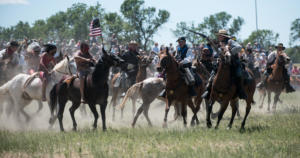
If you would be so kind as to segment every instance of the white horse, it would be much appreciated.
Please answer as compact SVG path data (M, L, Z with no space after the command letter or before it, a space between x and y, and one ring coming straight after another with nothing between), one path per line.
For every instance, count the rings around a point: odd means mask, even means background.
M4 99L3 101L8 103L9 107L7 111L12 111L12 108L16 113L19 118L19 113L21 113L25 116L27 123L30 119L30 116L23 109L33 100L42 101L42 82L40 78L35 76L36 74L31 75L25 74L18 74L13 78L2 86L0 88L0 98ZM66 57L55 66L51 72L50 77L46 89L46 98L49 106L50 99L50 95L48 95L53 86L57 83L62 79L64 75L71 75L76 73L76 69L73 58L71 61L68 57ZM51 114L51 118L54 116Z

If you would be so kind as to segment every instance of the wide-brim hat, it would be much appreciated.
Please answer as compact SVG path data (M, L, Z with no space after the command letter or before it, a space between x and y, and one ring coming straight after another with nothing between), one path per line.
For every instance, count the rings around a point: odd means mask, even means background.
M281 47L283 51L285 48L283 45L283 43L280 43L276 46L275 47L276 49Z
M139 44L135 41L133 40L129 42L129 45L137 45Z
M10 41L12 42L8 42L6 46L7 47L12 47L10 46L19 47L19 43L16 41Z
M224 36L224 37L231 38L231 36L229 36L227 31L228 30L222 29L218 31L217 35Z
M179 37L176 42L182 41L186 41L186 38L184 37Z

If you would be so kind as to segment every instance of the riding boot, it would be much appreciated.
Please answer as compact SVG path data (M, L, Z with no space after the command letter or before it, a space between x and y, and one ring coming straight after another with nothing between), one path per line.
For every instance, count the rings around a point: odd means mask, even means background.
M200 97L207 99L209 99L209 96L211 95L209 95L211 91L213 79L214 77L214 72L212 72L207 84L205 89L207 90L202 94L202 96Z
M243 81L241 77L237 77L236 80L236 84L237 88L238 96L240 99L247 99L247 95L244 90L243 85Z
M166 90L164 89L159 95L159 97L165 98L166 96Z
M290 93L295 91L295 90L290 84L290 77L286 69L284 69L283 76L283 77L285 81L285 87L286 93Z
M196 96L197 96L197 94L193 85L189 86L188 87L188 92L191 97Z
M47 83L46 79L44 79L42 85L42 101L46 101L46 89Z

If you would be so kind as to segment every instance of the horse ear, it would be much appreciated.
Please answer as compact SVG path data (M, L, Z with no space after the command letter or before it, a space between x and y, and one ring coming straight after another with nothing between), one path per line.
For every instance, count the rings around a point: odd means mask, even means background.
M104 48L103 46L102 49L103 54L107 55L108 54Z
M169 49L170 48L166 47L166 55L170 56Z

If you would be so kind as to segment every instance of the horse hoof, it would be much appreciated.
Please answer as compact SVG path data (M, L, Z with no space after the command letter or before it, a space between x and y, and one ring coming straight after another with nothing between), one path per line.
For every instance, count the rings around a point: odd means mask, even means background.
M192 126L190 127L194 127L195 126L195 122L193 120L190 125Z
M105 128L103 128L103 132L106 132L108 130Z
M233 127L229 126L225 129L229 130Z
M208 124L207 122L207 127L210 128L212 127L212 125L210 121Z
M241 133L244 133L245 132L245 128L243 127L241 127L240 130Z
M216 125L215 130L218 130L218 126L217 127Z
M75 128L71 129L75 132L78 130Z
M163 123L163 127L162 125L163 128L167 128L167 123Z

